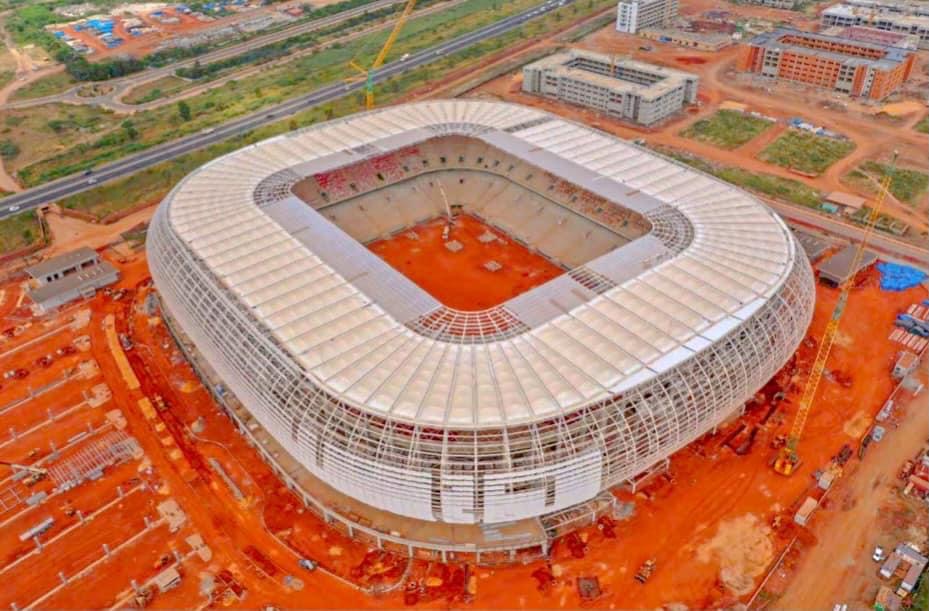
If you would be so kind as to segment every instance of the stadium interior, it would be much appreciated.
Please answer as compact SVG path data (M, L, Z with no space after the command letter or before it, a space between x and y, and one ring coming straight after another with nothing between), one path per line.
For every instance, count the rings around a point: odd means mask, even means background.
M644 217L514 157L477 139L464 136L443 136L331 171L316 174L296 184L293 192L359 242L367 244L406 232L412 227L437 218L462 213L478 219L564 270L572 269L648 233L652 227Z

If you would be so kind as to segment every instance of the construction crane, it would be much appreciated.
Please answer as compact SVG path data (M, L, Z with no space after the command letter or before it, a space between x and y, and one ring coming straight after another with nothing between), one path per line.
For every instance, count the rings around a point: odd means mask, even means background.
M374 61L368 69L363 68L353 59L349 62L350 66L360 72L362 76L366 81L365 92L365 101L366 109L370 110L374 108L374 75L377 69L382 66L390 50L394 44L398 36L400 31L412 12L417 0L407 0L406 4L402 12L390 33L385 43Z
M780 450L774 464L774 470L781 475L788 476L792 474L800 461L797 451L800 440L839 327L858 268L863 259L867 244L873 232L895 173L898 152L894 151L893 158L886 175L880 184L879 192L866 220L863 235L852 260L849 276L840 284L838 299L822 338L809 377L805 386L791 430L785 444Z

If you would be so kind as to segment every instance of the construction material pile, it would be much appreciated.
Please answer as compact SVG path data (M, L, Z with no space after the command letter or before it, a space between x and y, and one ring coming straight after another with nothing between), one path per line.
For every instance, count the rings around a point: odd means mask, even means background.
M921 270L905 265L887 262L879 262L877 267L881 275L880 286L881 290L894 291L900 291L908 289L917 285L926 279L927 274Z

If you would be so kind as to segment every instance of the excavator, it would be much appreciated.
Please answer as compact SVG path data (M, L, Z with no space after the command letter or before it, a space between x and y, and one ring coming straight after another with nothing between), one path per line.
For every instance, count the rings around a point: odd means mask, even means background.
M839 287L838 299L819 345L815 359L801 397L796 415L791 430L774 463L773 468L779 474L786 476L792 475L801 461L797 451L813 402L842 319L856 275L852 273ZM895 173L898 154L895 150L889 168L881 182L879 192L865 221L863 235L853 258L850 270L857 270L861 263L869 240L874 230Z
M365 95L365 103L367 111L373 109L375 105L374 98L374 77L375 73L383 64L390 50L394 44L398 36L400 31L408 19L414 8L417 0L407 0L406 4L402 12L390 33L385 43L369 68L366 69L361 66L353 59L349 62L350 66L361 73L362 77L366 80Z
M48 473L47 469L0 460L0 465L5 465L10 467L15 472L27 472L31 474L26 483L29 485L36 483L47 477Z

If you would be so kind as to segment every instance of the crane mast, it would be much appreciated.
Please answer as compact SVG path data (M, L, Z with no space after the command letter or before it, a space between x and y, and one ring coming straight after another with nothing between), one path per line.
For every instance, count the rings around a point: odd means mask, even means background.
M366 109L370 110L374 108L374 75L376 70L382 66L390 50L394 44L398 36L400 31L412 12L417 0L407 0L403 10L380 51L371 65L368 69L363 68L353 60L349 62L351 66L362 74L366 81L365 92L365 101Z
M880 185L880 190L867 218L862 238L855 252L851 265L851 273L840 286L838 300L826 327L807 381L802 394L790 433L774 464L774 470L781 475L791 475L799 462L797 451L806 423L838 331L839 325L847 304L849 295L855 279L855 272L859 267L863 259L867 244L874 230L895 172L897 155L895 150L889 170Z

